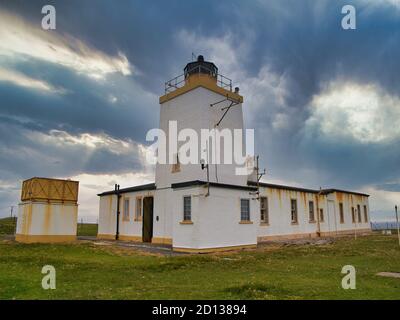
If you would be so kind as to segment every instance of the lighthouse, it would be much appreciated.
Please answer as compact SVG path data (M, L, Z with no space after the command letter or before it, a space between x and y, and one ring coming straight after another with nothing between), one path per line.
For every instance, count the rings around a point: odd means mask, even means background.
M173 245L176 250L205 250L210 247L224 247L237 245L240 237L239 244L245 246L257 244L255 226L250 219L252 208L256 209L257 204L250 195L254 188L247 185L247 175L237 173L237 166L235 152L245 150L245 139L243 139L243 97L239 93L239 88L233 88L232 81L219 73L218 68L213 62L206 61L200 54L196 61L190 62L184 67L183 74L165 82L165 93L160 98L160 129L165 132L167 145L165 149L169 163L157 163L156 167L155 182L158 190L155 199L154 213L166 218L173 234ZM184 155L178 151L183 144L188 143L184 136L176 142L170 136L175 132L179 133L188 129L198 141L195 145L197 157L190 163L181 164ZM241 219L239 211L241 206L246 213L245 219Z
M370 231L368 194L335 189L316 190L261 182L258 170L252 171L254 166L246 154L252 155L253 148L248 149L250 142L243 121L244 98L228 77L222 75L214 63L199 55L196 60L185 64L182 74L165 82L163 95L159 97L160 109L160 119L159 128L153 128L161 134L157 138L157 158L154 183L107 191L100 194L98 238L152 243L171 246L174 251L199 253L255 247L260 242L281 239L305 238L336 235ZM361 214L351 216L356 207Z

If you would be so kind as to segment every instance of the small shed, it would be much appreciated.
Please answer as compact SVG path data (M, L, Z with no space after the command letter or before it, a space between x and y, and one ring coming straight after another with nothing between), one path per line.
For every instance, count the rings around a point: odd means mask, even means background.
M22 182L21 203L19 204L17 225L16 240L20 242L30 243L37 242L66 242L76 240L78 205L78 199L79 181L77 181L35 177Z

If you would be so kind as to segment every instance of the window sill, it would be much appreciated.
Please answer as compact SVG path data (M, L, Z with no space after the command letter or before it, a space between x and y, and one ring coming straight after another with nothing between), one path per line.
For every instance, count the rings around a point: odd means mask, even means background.
M251 221L240 221L239 224L253 224L253 222Z
M142 222L142 218L136 218L132 221L137 222Z
M269 226L269 223L265 222L260 222L260 226Z
M291 225L299 225L299 223L297 222L291 222Z
M185 225L190 225L194 223L190 220L184 220L179 223Z
M124 218L121 220L124 222L129 222L131 220Z
M316 221L314 220L309 220L309 223L316 223Z

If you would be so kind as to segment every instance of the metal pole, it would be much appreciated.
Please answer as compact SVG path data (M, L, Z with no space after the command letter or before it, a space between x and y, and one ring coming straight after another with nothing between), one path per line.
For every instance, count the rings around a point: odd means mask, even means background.
M397 205L395 205L396 220L397 226L397 230L399 245L400 247L400 233L399 220L398 216Z
M355 227L354 231L355 241L357 238L357 213L358 215L357 210L358 209L354 208L354 221Z

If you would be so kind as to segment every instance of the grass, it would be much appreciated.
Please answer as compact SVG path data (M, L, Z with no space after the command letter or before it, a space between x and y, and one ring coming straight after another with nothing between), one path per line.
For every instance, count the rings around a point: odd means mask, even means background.
M16 225L16 217L6 217L8 218L4 218L0 219L0 235L11 235L15 233Z
M319 246L305 245L264 245L254 250L204 255L191 255L165 256L147 253L131 248L95 245L91 242L81 242L74 244L20 244L6 240L0 240L0 299L7 299L396 299L400 299L400 279L375 276L377 272L385 271L400 272L400 250L395 236L376 235L360 237L356 240L352 238L342 238L333 243ZM54 265L57 273L57 290L42 290L41 285L42 276L41 269L46 264ZM341 288L342 266L352 264L357 270L357 290L345 290Z
M78 223L77 228L77 235L80 236L96 236L98 231L98 226L97 224L89 223Z
M12 235L15 233L16 227L16 217L10 218L12 217L6 217L8 218L4 218L0 219L0 235ZM98 226L97 224L89 223L78 223L77 226L77 235L80 236L96 236L97 234Z

